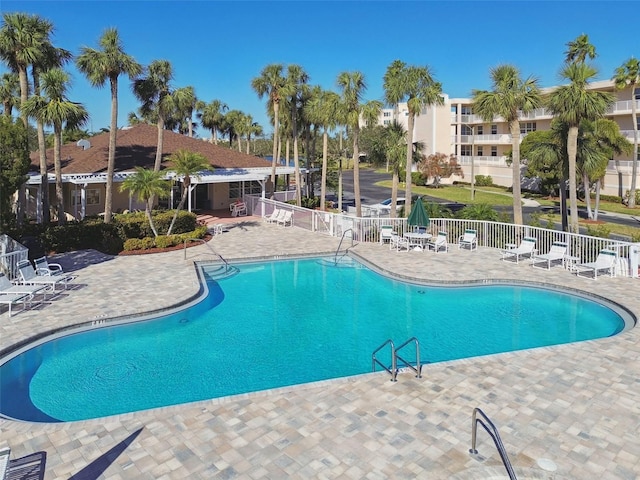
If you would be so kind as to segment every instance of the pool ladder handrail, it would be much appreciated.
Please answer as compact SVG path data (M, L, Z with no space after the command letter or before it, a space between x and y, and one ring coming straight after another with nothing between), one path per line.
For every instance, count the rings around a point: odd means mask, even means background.
M396 348L394 342L390 339L387 340L372 352L372 371L376 372L376 364L380 366L391 375L391 382L397 382L398 366L398 360L400 360L404 366L409 368L416 373L416 378L422 378L421 373L419 342L416 337L412 337ZM415 343L416 349L416 364L415 366L397 354L400 350L412 342ZM389 344L391 351L391 360L392 364L389 368L381 362L376 356L377 353Z
M347 248L344 253L340 258L341 259L348 254L348 249L354 246L353 232L353 228L349 228L343 232L338 248L336 250L334 258L334 265L337 265L339 260L338 257L341 247L347 233L351 231L351 246Z
M184 252L184 261L187 257L187 252L186 250L188 242L199 242L206 246L212 254L220 259L223 263L225 267L225 272L228 272L230 266L226 259L221 255L212 249L212 247L205 240L197 238L189 238L185 239L183 248Z
M472 444L469 453L473 455L479 454L476 448L477 432L477 425L480 424L490 436L494 442L510 480L517 480L516 476L503 444L498 430L494 424L480 408L476 407L473 411L472 418ZM479 414L481 418L477 418Z

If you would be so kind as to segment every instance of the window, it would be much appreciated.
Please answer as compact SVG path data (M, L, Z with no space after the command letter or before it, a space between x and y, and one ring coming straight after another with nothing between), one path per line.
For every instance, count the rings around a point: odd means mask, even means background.
M469 126L465 125L462 125L461 132L462 135L472 135L472 130Z
M229 199L234 200L242 197L243 193L246 194L261 194L262 189L260 185L257 181L253 181L247 182L247 180L244 184L244 193L243 191L241 182L229 182Z
M536 131L536 122L523 122L521 123L520 124L520 133L523 134L531 132Z
M497 157L497 146L491 146L491 156L493 157Z
M383 123L386 127L388 125L390 124L390 120L384 120Z
M496 124L492 124L491 127L491 133L492 135L496 135L498 133L498 129Z
M481 125L479 125L475 128L477 136L478 135L482 135L483 133L483 126Z
M477 149L477 153L475 153L479 156L483 156L483 148L482 146L478 146Z
M86 205L100 205L100 191L97 189L86 189ZM71 206L81 206L81 190L71 190Z
M471 145L461 145L461 156L472 156Z
M387 111L384 111L383 114L384 117L391 117L391 112Z
M636 100L640 100L640 88L635 88L634 93L634 97Z
M471 106L462 106L461 109L461 114L464 115L471 115L473 114Z

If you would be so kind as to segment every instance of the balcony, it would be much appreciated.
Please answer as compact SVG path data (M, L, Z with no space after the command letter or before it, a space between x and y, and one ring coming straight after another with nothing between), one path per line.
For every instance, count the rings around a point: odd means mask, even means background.
M626 101L620 101L616 102L607 110L606 115L622 115L626 114L630 115L632 112L632 103L631 99ZM637 111L640 111L640 100L635 100L636 104Z
M474 165L478 166L479 165L507 166L507 162L508 156L459 156L457 157L458 163L462 166L466 166L471 165L472 157L473 159Z
M626 138L631 142L633 143L634 139L634 131L632 130L620 130L621 135L622 135ZM638 135L639 141L640 139L640 132L639 130Z

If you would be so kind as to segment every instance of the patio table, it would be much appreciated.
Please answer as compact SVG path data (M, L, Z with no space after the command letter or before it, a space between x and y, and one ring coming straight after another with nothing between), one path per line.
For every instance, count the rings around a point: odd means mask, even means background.
M403 237L409 240L410 246L419 246L423 249L428 240L432 238L432 234L428 233L408 232L403 235Z

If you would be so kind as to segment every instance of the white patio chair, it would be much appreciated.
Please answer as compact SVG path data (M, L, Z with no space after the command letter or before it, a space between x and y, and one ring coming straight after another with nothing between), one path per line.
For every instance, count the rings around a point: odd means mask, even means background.
M552 244L550 249L547 253L538 255L536 254L532 255L531 260L532 267L537 268L544 268L549 269L554 265L562 265L567 252L568 247L567 243L557 241Z
M42 293L45 297L47 286L45 285L34 285L14 284L7 278L5 274L0 273L0 294L28 294L33 295Z
M279 217L283 211L279 209L275 208L271 214L265 217L264 216L264 221L268 223L276 223Z
M34 260L36 274L48 276L53 275L60 275L64 273L61 265L57 263L49 263L45 255Z
M576 265L576 275L581 277L597 279L599 272L608 272L611 277L615 277L615 269L617 262L617 256L616 252L606 249L602 249L594 262L584 263ZM591 271L592 277L588 277L580 274L585 274Z
M393 232L393 226L389 225L384 225L380 227L380 243L383 244L391 241L391 236Z
M54 293L58 284L63 284L66 290L67 284L71 277L66 275L59 275L49 276L37 275L35 270L28 260L20 260L17 265L21 279L20 283L24 285L37 285L50 287Z
M469 248L470 251L477 249L477 231L474 229L466 229L464 234L459 237L458 242L458 249L465 248Z
M9 316L12 317L12 305L19 303L23 303L23 309L26 308L26 303L30 302L33 296L33 295L26 293L6 293L0 292L0 304L6 304L8 307Z
M448 250L447 232L439 231L436 237L427 243L427 250L432 250L436 253L442 252L446 253Z
M524 237L520 245L515 248L508 249L502 250L502 260L516 261L514 262L519 264L519 260L525 258L529 258L536 253L535 245L537 240L533 237Z
M394 250L399 251L403 250L408 252L411 246L409 240L405 238L400 236L396 233L392 231L390 241L390 250Z
M289 210L284 210L282 215L277 219L277 223L280 225L287 226L292 226L293 224L293 212Z

